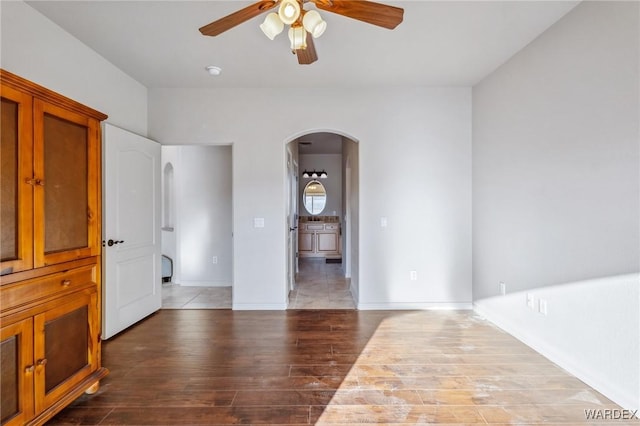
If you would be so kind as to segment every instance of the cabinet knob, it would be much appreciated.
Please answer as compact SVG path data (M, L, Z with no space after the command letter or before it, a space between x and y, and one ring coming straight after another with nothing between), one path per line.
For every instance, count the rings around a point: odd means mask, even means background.
M47 364L47 359L45 358L41 359L40 359L36 361L36 364L39 366L43 366Z
M25 368L25 373L33 373L35 369L35 366L34 365L30 365L26 367Z
M40 186L44 186L44 181L40 179L36 179L35 181L35 185Z
M67 279L64 279L61 283L61 284L63 287L67 287L71 284L71 280Z

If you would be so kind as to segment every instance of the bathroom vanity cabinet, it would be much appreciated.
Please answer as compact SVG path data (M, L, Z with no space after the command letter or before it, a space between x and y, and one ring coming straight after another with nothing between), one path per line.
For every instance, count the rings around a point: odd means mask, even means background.
M108 373L101 365L100 338L101 322L101 144L100 121L106 119L105 115L4 70L0 70L1 118L0 245L0 350L1 366L0 421L2 425L42 424L84 392L96 392L100 379Z
M331 223L314 221L308 222L300 222L298 229L299 241L298 248L300 257L337 258L341 258L341 232L340 223Z

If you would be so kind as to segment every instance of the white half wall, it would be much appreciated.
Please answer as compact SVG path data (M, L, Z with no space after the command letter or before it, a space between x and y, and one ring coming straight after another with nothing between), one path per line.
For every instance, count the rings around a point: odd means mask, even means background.
M0 67L106 114L109 116L106 122L138 134L147 136L147 89L142 85L34 9L22 1L15 1L0 1Z
M640 340L638 276L616 278L640 271L640 82L640 4L636 2L588 2L581 3L532 43L473 88L473 289L476 308L482 313L623 406L640 409ZM549 315L543 319L527 311L525 292L533 292L547 299ZM495 299L503 281L510 296Z
M469 88L415 88L315 89L150 89L149 94L149 130L152 137L166 144L233 144L234 292L233 309L285 309L287 298L286 267L286 187L285 144L296 137L316 131L334 132L358 141L359 158L358 307L432 306L436 304L471 303L471 92ZM254 227L254 219L264 219L264 227ZM410 270L417 270L417 281L410 281ZM387 217L387 227L381 227L381 217ZM290 108L303 102L305 108Z

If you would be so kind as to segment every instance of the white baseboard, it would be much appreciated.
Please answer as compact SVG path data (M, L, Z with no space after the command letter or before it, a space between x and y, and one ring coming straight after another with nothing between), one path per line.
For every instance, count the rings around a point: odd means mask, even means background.
M356 287L351 279L352 278L347 278L349 281L349 288L355 305L357 306L358 304L359 296L359 292L357 287Z
M635 357L634 350L623 349L624 345L617 345L621 338L638 341L637 333L640 327L637 323L638 281L637 274L582 282L568 286L546 287L527 291L547 299L550 309L548 317L526 307L526 292L474 301L475 312L536 351L572 375L576 377L625 409L634 410L640 409L640 383L633 384L623 383L625 376L635 377L638 382L638 360L633 361L630 357ZM618 317L614 320L602 312L597 312L599 305L615 300L608 313L630 312L623 321ZM572 317L581 321L571 321ZM581 303L574 302L581 299Z
M249 304L241 303L232 303L232 310L236 310L240 311L245 310L265 311L282 310L287 310L287 303L279 304L255 304L247 303Z
M414 303L409 302L405 303L358 303L357 308L360 310L470 310L474 308L471 302L426 302Z
M230 287L233 285L229 282L213 281L188 281L182 280L178 281L174 281L174 283L184 287Z

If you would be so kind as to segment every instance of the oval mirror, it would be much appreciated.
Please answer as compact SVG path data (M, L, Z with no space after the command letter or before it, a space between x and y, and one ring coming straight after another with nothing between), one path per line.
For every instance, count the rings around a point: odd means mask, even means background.
M324 185L316 180L311 181L305 186L303 194L303 203L306 210L312 215L318 215L324 210L326 203L326 191Z

